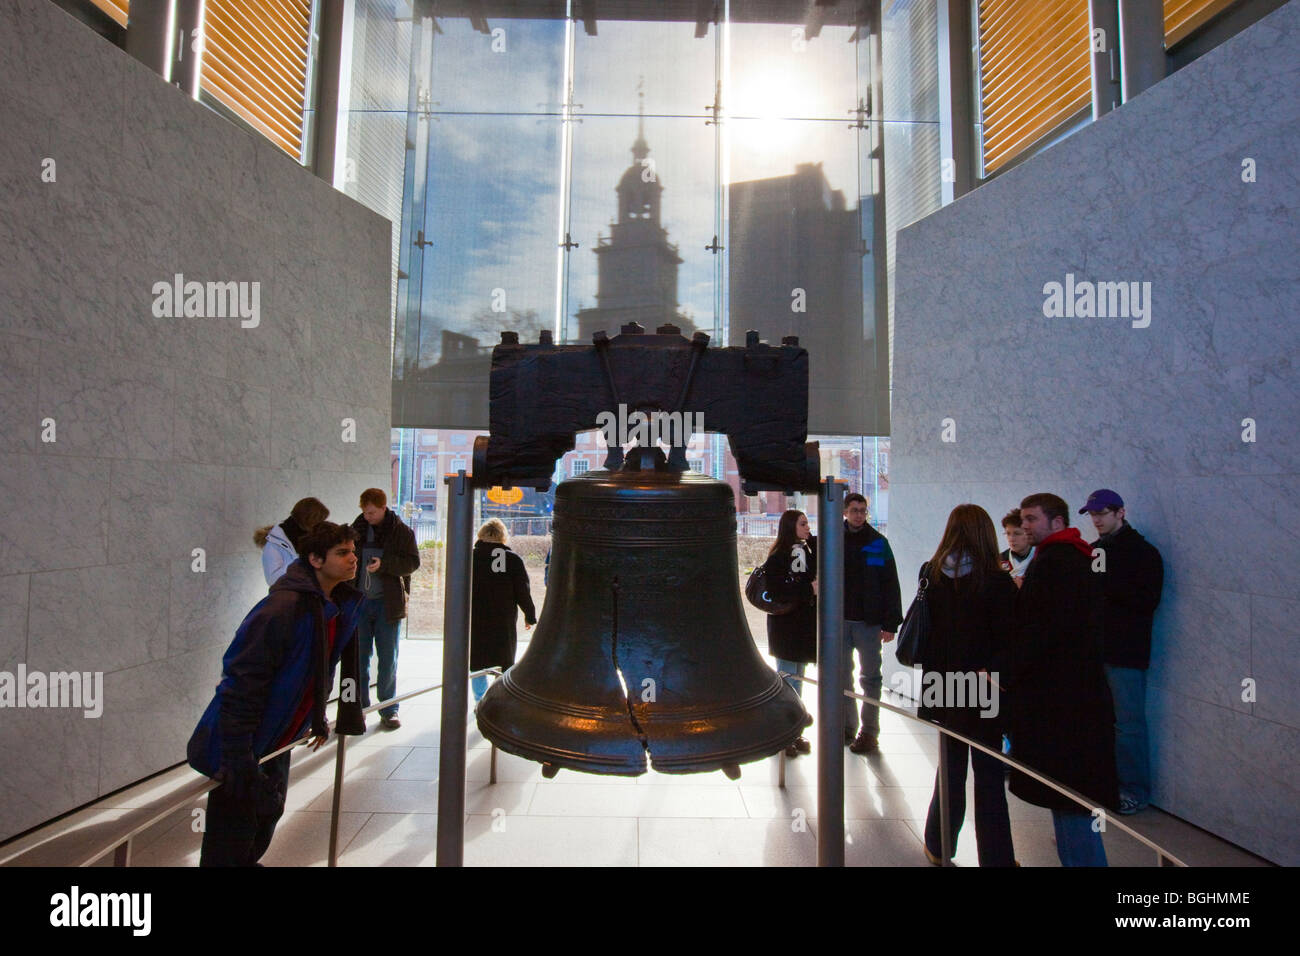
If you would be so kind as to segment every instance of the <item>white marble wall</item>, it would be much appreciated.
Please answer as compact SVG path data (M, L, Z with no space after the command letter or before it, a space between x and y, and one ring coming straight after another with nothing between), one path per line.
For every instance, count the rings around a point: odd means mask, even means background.
M1300 437L1294 418L1300 405L1300 332L1295 313L1300 276L1300 164L1295 147L1300 129L1300 5L1294 1L1100 121L899 235L891 540L909 577L935 547L951 507L967 500L984 506L995 520L1031 491L1055 491L1077 509L1096 487L1111 487L1125 496L1131 523L1162 550L1168 576L1157 623L1148 697L1156 805L1275 861L1300 864ZM1153 306L1149 328L1121 318L1045 318L1043 285L1075 279L1150 281ZM1242 442L1243 420L1256 421L1257 442ZM956 442L941 441L945 418L955 420ZM1256 700L1242 701L1244 679L1257 681ZM1254 160L1255 182L1242 181L1246 159ZM1084 537L1097 536L1084 516Z
M245 132L195 103L45 0L13 0L0 5L0 490L7 517L0 527L0 669L104 671L104 715L90 720L77 711L0 708L0 840L184 759L184 745L220 674L220 657L242 615L266 592L252 530L284 518L295 499L321 496L336 519L352 520L360 489L389 482L389 223L321 182L259 136ZM152 285L178 272L190 279L260 282L260 325L242 329L238 318L154 318ZM191 571L193 548L206 549L207 571ZM41 420L56 420L56 442L41 441ZM356 421L356 442L342 441L342 419ZM55 182L41 181L44 159L54 159Z

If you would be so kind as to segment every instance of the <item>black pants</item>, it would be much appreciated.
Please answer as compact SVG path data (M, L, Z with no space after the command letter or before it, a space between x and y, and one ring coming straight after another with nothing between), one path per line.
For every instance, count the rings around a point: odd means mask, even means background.
M242 799L236 797L227 783L209 792L200 863L201 867L238 866L254 866L269 847L276 826L283 813L287 791L291 753L287 752L259 766L252 794Z
M1014 864L1012 841L1005 791L1005 777L1002 762L944 734L941 745L947 748L951 845L955 851L959 832L964 819L966 804L967 754L974 771L975 823L979 865L983 867L996 866L1010 867ZM937 771L935 785L924 832L926 845L935 856L941 855L939 779Z

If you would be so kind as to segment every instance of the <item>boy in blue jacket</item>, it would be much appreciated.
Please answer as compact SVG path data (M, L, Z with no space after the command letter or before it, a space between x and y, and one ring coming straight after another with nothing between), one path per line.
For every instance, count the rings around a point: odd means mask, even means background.
M337 717L337 733L354 734L365 732L356 682L358 667L355 633L362 594L347 583L357 572L355 536L351 528L324 521L300 540L300 556L244 619L223 659L223 678L189 742L186 755L192 768L223 783L209 794L200 866L253 866L266 851L284 807L291 754L287 751L259 766L260 759L311 731L313 750L324 744L330 732L324 709L336 665L343 659L343 681Z

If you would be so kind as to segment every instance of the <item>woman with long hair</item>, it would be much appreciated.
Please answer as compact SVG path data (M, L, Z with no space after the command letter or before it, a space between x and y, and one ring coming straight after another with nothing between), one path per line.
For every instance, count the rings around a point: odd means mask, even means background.
M797 694L801 694L803 676L807 663L816 662L816 636L817 632L815 539L810 533L810 526L805 513L788 509L780 518L778 532L764 565L769 594L777 603L795 603L795 609L785 614L768 614L767 622L769 652L775 657L779 671L798 676L786 678ZM810 752L810 743L802 736L787 748L786 755L792 757Z
M931 623L921 665L924 672L918 713L998 751L1004 727L1000 703L1000 661L1009 640L1016 586L1001 568L995 529L988 512L975 504L962 504L952 510L936 553L922 569ZM955 848L964 816L968 751L974 774L975 822L980 866L1013 866L1014 861L1003 768L997 759L943 734L940 745L947 749L951 847ZM940 783L937 773L925 829L925 853L931 864L941 864Z
M290 564L299 557L298 544L302 537L313 530L318 524L328 518L329 510L321 501L314 497L302 498L294 505L288 518L279 524L256 528L253 537L255 544L262 549L262 565L268 587L282 576Z

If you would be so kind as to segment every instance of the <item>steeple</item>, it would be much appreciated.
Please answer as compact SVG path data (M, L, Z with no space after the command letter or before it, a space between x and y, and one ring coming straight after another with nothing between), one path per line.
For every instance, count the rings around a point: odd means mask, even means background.
M638 83L639 108L637 137L631 149L634 161L624 173L616 188L619 198L619 225L637 222L650 224L653 229L659 230L660 212L660 197L663 187L658 178L653 159L647 159L650 149L644 137L644 99L643 78Z
M638 135L631 149L635 161L639 164L644 160L650 151L644 137L644 93L643 88L644 76L639 79L637 88L639 101Z

